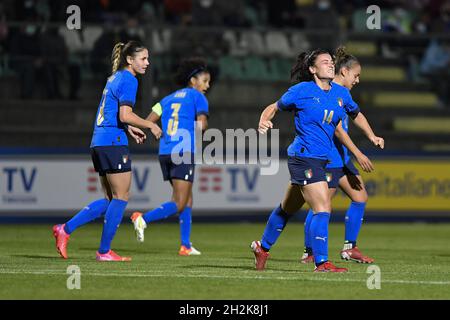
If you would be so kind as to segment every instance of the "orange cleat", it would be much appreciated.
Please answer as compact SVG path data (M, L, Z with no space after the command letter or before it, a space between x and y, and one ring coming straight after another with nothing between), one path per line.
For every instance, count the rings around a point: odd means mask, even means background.
M65 232L64 229L65 224L61 224L57 225L53 225L53 236L55 237L56 243L56 247L57 251L61 256L62 258L66 259L68 258L67 253L67 244L69 240L70 236L70 235Z
M110 250L110 251L104 254L102 254L98 252L96 254L96 260L99 261L123 261L123 262L127 261L131 261L133 259L130 257L122 257L115 253L114 251Z
M315 266L314 272L334 272L339 273L346 272L349 270L346 268L340 268L334 265L329 261L326 262L316 267Z
M182 245L178 253L181 256L201 255L201 252L196 249L192 246L190 247L192 248L187 248L186 246Z
M353 247L355 248L344 250L342 250L340 254L342 259L349 261L354 261L359 263L363 263L370 264L374 262L374 259L371 258L363 255L360 251L358 247Z
M270 255L269 252L267 252L262 249L260 241L253 241L250 246L255 256L255 266L256 270L261 271L265 269L266 262Z

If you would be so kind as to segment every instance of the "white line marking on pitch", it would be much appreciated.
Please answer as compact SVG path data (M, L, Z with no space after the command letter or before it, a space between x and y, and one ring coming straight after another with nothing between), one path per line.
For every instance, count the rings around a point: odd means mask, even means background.
M200 278L223 279L234 279L241 280L239 279L260 280L273 280L316 281L339 282L360 282L365 283L367 279L345 279L339 278L333 279L325 278L299 277L285 277L277 276L273 277L267 276L234 276L191 274L157 274L113 273L103 274L105 273L82 273L82 276L101 277L146 277L151 278L155 277L180 278ZM431 281L409 280L384 279L381 283L421 285L443 285L445 286L450 285L450 281ZM41 271L0 270L0 274L21 274L44 275L57 275L66 276L66 272L56 272L43 270Z

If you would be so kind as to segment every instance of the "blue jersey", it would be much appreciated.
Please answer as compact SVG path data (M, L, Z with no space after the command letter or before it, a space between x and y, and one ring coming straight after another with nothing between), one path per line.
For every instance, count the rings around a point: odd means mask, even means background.
M335 135L333 138L333 149L331 155L331 161L327 166L327 168L340 168L344 167L347 162L350 161L350 156L348 150L340 141ZM349 125L348 121L348 116L347 117L346 115L342 121L342 126L344 130L348 133ZM353 103L356 105L355 101Z
M98 109L96 119L94 126L94 131L91 143L91 147L101 146L122 145L128 145L128 141L124 124L119 120L119 110L122 105L134 107L138 84L137 79L127 70L120 70L108 78Z
M313 158L325 160L331 160L334 132L339 122L345 118L346 114L353 116L359 112L359 107L352 99L348 89L335 83L331 83L331 88L327 91L323 90L313 81L299 83L293 86L285 93L277 103L279 110L295 111L295 116L296 136L294 140L288 148L288 155L293 156Z
M152 108L152 111L161 116L161 121L163 134L160 140L159 149L159 155L166 155L174 153L180 153L181 151L195 153L195 123L197 116L203 114L208 116L208 102L204 94L197 90L192 88L183 88L169 95L164 98Z

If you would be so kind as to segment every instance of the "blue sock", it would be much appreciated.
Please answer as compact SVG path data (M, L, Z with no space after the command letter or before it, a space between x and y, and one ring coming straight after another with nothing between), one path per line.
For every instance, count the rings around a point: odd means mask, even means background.
M312 219L313 217L313 211L314 210L310 209L309 210L306 217L304 225L304 242L305 252L308 252L310 255L312 252L312 247L311 230L310 228Z
M178 211L177 207L175 202L168 202L164 203L159 207L155 209L144 214L143 218L146 223L150 223L159 220L165 219L177 213Z
M290 217L288 214L281 209L281 206L279 206L273 210L270 216L263 234L261 242L261 246L267 251L270 250L271 246L276 242L281 233L285 227Z
M120 224L122 220L123 215L128 202L121 200L117 199L113 199L110 203L106 212L99 251L99 253L103 254L109 252L111 247L111 243Z
M94 220L99 217L105 213L107 209L109 204L109 200L105 199L101 199L95 201L91 203L80 211L66 223L64 229L67 234L71 234L74 231L81 226L90 222Z
M345 220L345 243L352 243L352 247L355 247L358 236L362 223L365 210L366 203L356 202L352 202L346 213Z
M319 212L314 214L312 220L310 228L312 239L312 246L316 265L324 262L328 261L328 226L330 218L330 213L326 212Z
M191 231L192 217L192 208L188 207L185 207L185 208L182 212L179 217L180 228L181 244L189 249L191 247L190 238Z

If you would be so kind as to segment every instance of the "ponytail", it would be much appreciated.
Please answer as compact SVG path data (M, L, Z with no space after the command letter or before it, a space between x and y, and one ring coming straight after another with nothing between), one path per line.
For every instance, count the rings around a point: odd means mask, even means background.
M122 50L125 45L124 43L120 42L114 46L111 58L112 68L112 74L116 73L118 71L121 59L122 54Z
M358 59L354 56L346 52L346 48L343 46L341 46L336 49L334 56L335 64L335 74L338 75L343 67L349 69L355 64L360 64Z

